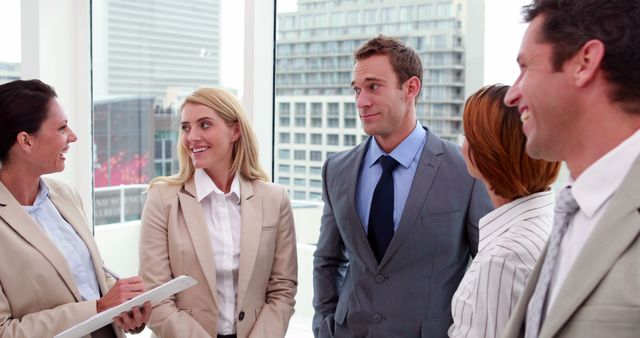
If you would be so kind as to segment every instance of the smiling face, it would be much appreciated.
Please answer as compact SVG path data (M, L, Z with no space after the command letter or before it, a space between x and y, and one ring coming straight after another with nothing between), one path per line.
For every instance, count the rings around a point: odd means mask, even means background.
M69 149L69 144L76 141L77 137L68 125L67 116L57 99L52 99L49 104L47 115L40 128L37 132L29 136L29 143L32 157L31 169L35 169L39 175L64 171L66 158L65 155Z
M398 144L412 131L415 126L416 119L413 99L418 91L413 83L417 81L419 89L419 80L414 77L402 84L398 84L398 78L394 71L387 55L374 55L365 59L359 60L354 65L352 87L355 93L356 103L365 133L375 136L379 144L390 143L394 147ZM411 87L408 82L412 82Z
M194 167L203 169L209 173L228 172L231 168L233 160L233 150L234 144L240 136L240 132L237 123L229 127L222 118L213 109L201 104L187 102L183 107L181 127L182 131L182 143L190 156Z
M529 155L534 158L550 160L561 160L566 158L566 151L567 141L570 136L572 126L579 117L574 101L575 94L571 80L570 67L564 66L561 71L555 71L552 62L552 45L541 41L541 28L544 22L544 15L539 15L531 23L525 33L518 57L518 61L521 71L518 78L506 95L505 102L508 106L517 106L523 123L523 131L527 138L526 150Z

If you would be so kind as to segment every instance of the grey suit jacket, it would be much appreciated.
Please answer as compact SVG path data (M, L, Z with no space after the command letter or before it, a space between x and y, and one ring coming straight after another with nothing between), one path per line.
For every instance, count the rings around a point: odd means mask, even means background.
M564 283L558 293L556 300L548 312L539 334L540 338L562 337L599 338L604 337L627 338L640 336L640 157L638 157L621 185L611 198L610 204L590 236L569 272ZM527 306L535 288L546 252L546 248L530 278L502 337L506 338L523 337Z
M355 206L356 185L363 157L370 142L365 142L350 150L336 154L327 160L323 169L323 199L325 203L319 239L314 256L314 309L313 330L316 337L403 337L444 337L452 321L450 305L452 296L458 286L472 254L476 254L478 241L478 222L492 207L483 184L469 176L462 156L458 147L429 133L397 230L382 261L378 264L369 245Z

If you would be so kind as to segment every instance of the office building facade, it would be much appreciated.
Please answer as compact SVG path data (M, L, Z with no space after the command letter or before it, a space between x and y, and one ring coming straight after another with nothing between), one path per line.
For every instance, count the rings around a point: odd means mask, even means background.
M298 0L298 11L279 14L276 67L275 138L275 179L289 189L292 198L298 200L321 200L321 168L324 160L333 153L352 147L367 138L362 130L350 84L353 65L352 52L369 38L382 34L398 37L417 50L422 58L424 70L422 89L417 105L418 120L441 137L457 142L462 132L462 114L466 88L479 88L482 83L482 68L478 66L473 74L464 65L482 60L483 16L471 11L483 10L482 1L476 0ZM477 54L471 54L467 46L472 44Z

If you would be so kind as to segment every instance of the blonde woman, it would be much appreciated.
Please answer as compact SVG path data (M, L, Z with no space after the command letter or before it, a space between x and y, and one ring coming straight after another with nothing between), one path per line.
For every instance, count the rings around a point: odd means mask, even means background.
M228 92L213 88L200 88L186 98L181 111L180 143L178 147L180 170L176 176L155 178L151 183L142 219L140 254L142 278L150 289L179 275L187 274L198 281L197 285L178 294L155 307L149 325L159 337L240 337L284 337L293 310L297 288L297 264L294 225L289 199L284 187L268 182L268 174L259 166L257 145L247 117L237 99Z

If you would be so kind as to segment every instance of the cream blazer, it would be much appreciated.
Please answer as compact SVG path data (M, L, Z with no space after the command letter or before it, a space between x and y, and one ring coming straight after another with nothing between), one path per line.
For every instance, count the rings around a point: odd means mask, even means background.
M636 338L640 336L640 157L638 157L620 186L612 196L610 203L575 261L557 295L555 302L549 310L539 332L539 338ZM546 253L546 248L536 266L502 336L504 338L524 337L527 306L535 288Z
M96 314L96 301L82 301L66 259L39 224L26 212L4 185L0 182L0 337L4 338L13 337L50 337ZM115 281L110 277L106 277L102 269L103 263L85 218L82 203L77 191L60 182L49 179L44 179L49 188L49 197L62 216L75 230L86 245L91 255L102 295ZM124 337L122 331L113 327L118 337Z
M215 337L218 314L215 265L209 232L202 207L196 198L195 183L193 179L182 185L156 185L149 190L146 204L143 212L140 242L140 274L149 290L176 276L186 274L197 280L198 284L166 300L153 309L149 326L161 338L184 337ZM241 242L236 313L237 332L238 338L283 338L294 310L294 299L297 289L297 263L295 229L288 195L282 186L257 180L249 181L240 177Z

